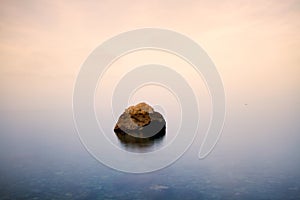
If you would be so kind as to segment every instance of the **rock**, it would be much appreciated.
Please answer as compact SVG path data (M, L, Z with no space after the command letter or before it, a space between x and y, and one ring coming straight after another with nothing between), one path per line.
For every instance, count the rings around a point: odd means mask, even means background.
M114 131L120 139L120 137L128 141L135 142L142 142L138 139L156 138L165 134L166 123L163 117L160 113L154 111L152 107L145 103L140 103L130 107L126 109L124 113L120 116L116 125L115 126Z

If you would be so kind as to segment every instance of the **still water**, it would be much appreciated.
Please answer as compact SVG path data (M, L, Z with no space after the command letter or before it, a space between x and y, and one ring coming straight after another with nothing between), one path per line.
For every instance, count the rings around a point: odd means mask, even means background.
M197 155L201 141L197 139L190 149L176 162L172 165L156 172L144 174L127 174L113 170L103 165L93 158L85 149L78 138L73 122L71 111L2 111L0 123L1 136L0 145L0 199L152 199L300 199L300 178L299 135L297 131L296 121L291 121L283 125L270 127L264 126L254 119L255 125L244 117L229 115L220 141L212 153L203 160L198 160ZM150 146L141 148L156 148L163 144L168 138L161 138L158 143L154 142ZM127 145L120 142L123 149ZM138 147L134 147L136 152Z

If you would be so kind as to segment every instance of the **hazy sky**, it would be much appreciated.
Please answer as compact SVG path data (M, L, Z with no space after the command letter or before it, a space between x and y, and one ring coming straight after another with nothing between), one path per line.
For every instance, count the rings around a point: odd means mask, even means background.
M10 1L1 1L0 12L0 109L14 110L31 109L54 109L71 108L72 90L75 79L81 64L95 47L108 38L125 31L145 27L156 27L170 29L185 34L200 44L214 61L223 79L228 101L230 109L232 104L249 104L262 105L254 108L258 110L262 107L272 110L281 109L287 109L289 114L295 113L295 106L299 111L300 39L300 1L287 0L259 1L216 1L170 1L103 1Z
M231 164L240 160L247 160L247 168L239 167L241 171L250 168L261 173L266 172L252 166L262 166L264 161L269 161L267 167L282 168L293 176L299 177L300 107L300 0L251 0L247 1L237 0L180 0L135 0L66 1L0 0L0 138L0 158L7 158L7 167L11 168L11 161L19 162L19 155L23 155L31 151L32 156L39 161L40 157L34 152L51 152L54 158L72 155L77 160L76 149L83 148L77 137L72 116L72 94L75 81L81 65L93 49L109 38L120 33L134 29L146 27L153 27L170 29L188 36L202 46L215 64L222 78L226 95L226 118L222 136L215 150L217 158L212 168L217 167L226 174L240 180ZM145 52L125 56L120 65L142 64L152 59L154 54ZM165 63L169 58L163 54L154 58L156 63ZM226 153L225 158L230 158L227 162L230 170L225 170L223 160ZM55 153L58 145L65 153ZM181 65L178 61L170 59L172 64ZM194 80L188 71L182 73ZM196 156L200 146L194 145ZM115 81L115 77L108 75L108 80ZM33 110L42 110L42 112L29 112ZM201 93L203 87L197 87ZM49 162L49 156L43 156ZM24 160L32 161L25 156ZM12 173L14 177L20 173ZM203 140L199 137L198 144ZM275 173L279 177L282 173Z

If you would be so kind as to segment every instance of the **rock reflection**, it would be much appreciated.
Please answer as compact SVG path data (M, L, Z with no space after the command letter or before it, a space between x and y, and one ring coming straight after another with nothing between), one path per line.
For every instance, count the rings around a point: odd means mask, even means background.
M159 145L163 140L165 136L166 132L166 127L163 127L160 132L159 132L153 136L146 138L141 138L132 136L122 131L116 131L115 129L115 133L123 147L127 150L135 152L147 152L147 151L155 149L155 147L159 146Z

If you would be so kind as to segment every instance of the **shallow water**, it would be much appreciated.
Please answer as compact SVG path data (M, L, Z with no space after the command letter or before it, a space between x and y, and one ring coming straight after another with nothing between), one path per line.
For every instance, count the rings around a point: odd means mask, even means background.
M229 125L225 126L222 138L212 153L203 160L197 160L197 154L199 149L200 139L196 141L183 157L172 165L156 172L145 174L127 174L113 170L99 163L85 149L78 138L74 127L71 110L57 116L54 111L37 111L9 112L2 112L0 123L1 127L0 154L1 158L0 189L0 199L296 199L300 199L299 145L299 136L297 132L297 127L288 130L275 128L259 131L259 124L254 128L240 122L241 126L229 129L232 116L229 116ZM272 139L266 132L272 132ZM294 121L288 125L295 125Z

